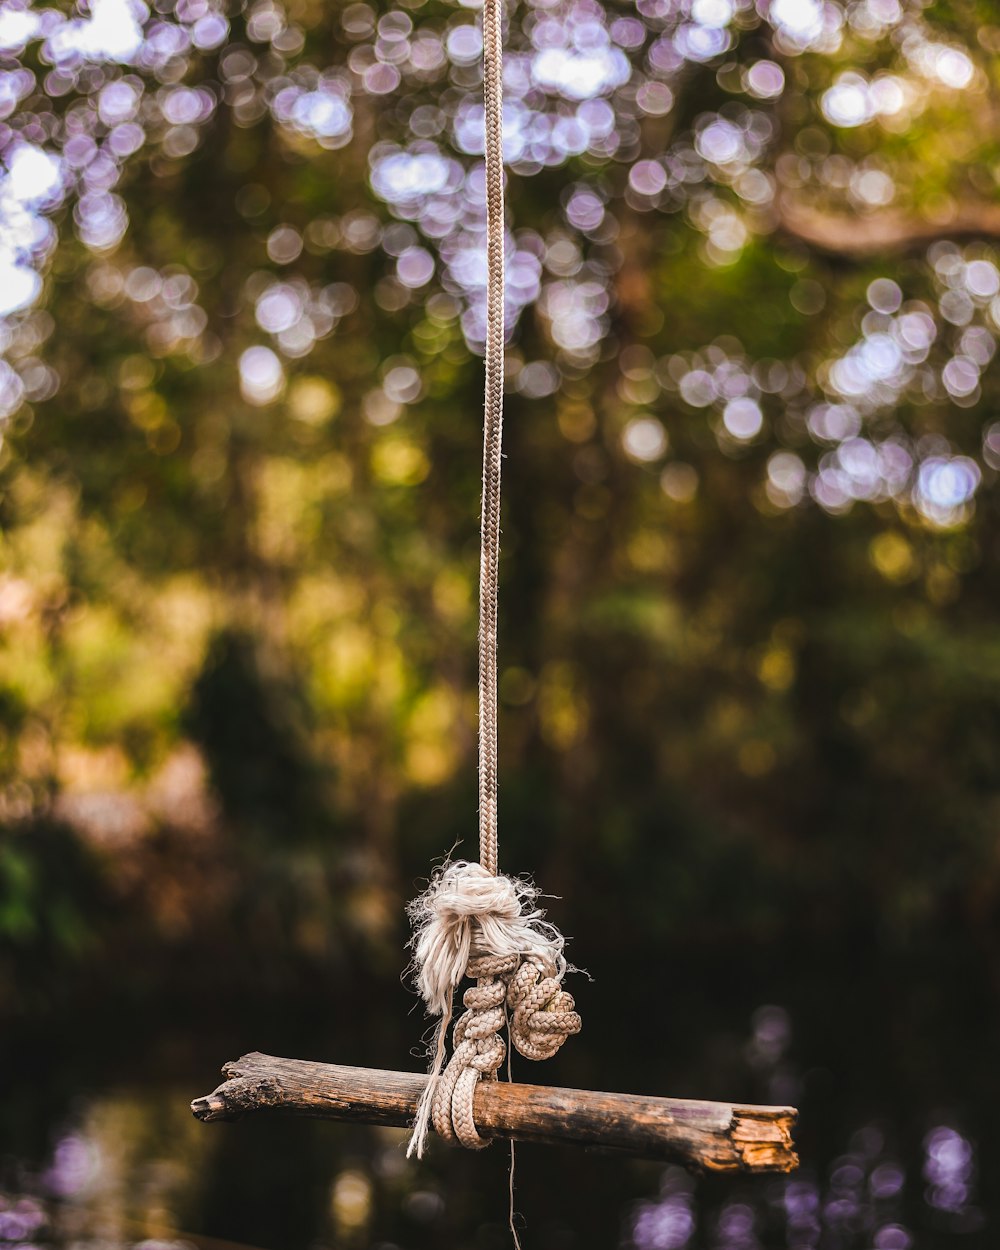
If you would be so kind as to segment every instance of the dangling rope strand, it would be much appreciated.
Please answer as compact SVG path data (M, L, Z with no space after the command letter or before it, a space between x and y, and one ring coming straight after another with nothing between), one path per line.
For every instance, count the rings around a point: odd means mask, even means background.
M561 988L566 968L563 937L536 905L539 892L530 882L498 874L498 753L497 642L504 365L504 184L502 142L502 0L483 0L486 191L487 304L479 626L479 864L451 862L436 873L426 891L410 905L414 975L430 1014L440 1017L433 1043L429 1081L419 1104L407 1155L422 1155L430 1123L441 1136L475 1150L487 1145L474 1124L473 1099L480 1078L495 1080L508 1050L500 1032L508 1022L511 1041L521 1054L532 1059L548 1058L582 1025L571 996ZM477 981L462 997L466 1010L454 1026L452 1058L444 1064L455 991L464 974Z
M479 837L480 863L492 876L498 872L498 777L497 648L504 363L505 319L504 269L504 182L502 140L503 113L502 0L484 0L483 19L484 65L487 287L483 478L479 604Z

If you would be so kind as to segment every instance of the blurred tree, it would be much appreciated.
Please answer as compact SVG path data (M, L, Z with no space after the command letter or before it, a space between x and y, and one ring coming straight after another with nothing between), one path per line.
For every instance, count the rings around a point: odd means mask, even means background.
M838 0L540 0L509 12L507 140L510 175L508 484L503 572L504 811L511 865L552 858L543 874L584 918L605 887L628 895L637 931L772 934L783 925L840 926L861 914L894 941L952 907L984 925L996 907L1000 653L994 632L1000 443L994 358L999 321L996 101L1000 32L991 5ZM131 845L175 819L149 797L196 743L229 834L300 885L272 896L298 927L302 948L322 953L340 921L373 944L398 931L400 884L472 827L474 609L483 301L480 40L474 13L428 0L390 6L94 0L86 12L7 6L0 20L3 176L0 180L4 573L0 594L4 860L15 889L41 853L24 827L56 807L92 843L79 801L94 793L136 795ZM248 871L224 887L246 899L260 880ZM192 764L185 801L204 798L204 773Z

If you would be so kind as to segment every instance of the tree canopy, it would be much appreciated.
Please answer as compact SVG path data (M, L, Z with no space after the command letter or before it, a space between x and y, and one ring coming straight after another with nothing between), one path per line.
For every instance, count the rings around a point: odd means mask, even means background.
M904 932L958 896L970 916L995 897L1000 648L994 631L1000 430L993 359L1000 318L997 103L1000 33L991 4L870 0L533 0L508 11L505 146L509 172L507 488L503 551L503 746L512 855L551 857L586 899L588 871L625 883L649 932L689 923L716 891L762 933L798 906L811 918L854 901ZM277 856L300 908L296 941L321 948L339 906L365 941L395 929L401 881L470 826L484 257L480 35L474 6L403 0L396 6L95 0L80 11L7 3L0 18L0 264L4 579L0 588L5 906L0 925L22 937L39 928L30 882L46 879L25 821L68 823L88 845L120 849L160 828L226 826L258 857ZM746 871L770 884L737 904ZM335 862L338 885L314 886Z

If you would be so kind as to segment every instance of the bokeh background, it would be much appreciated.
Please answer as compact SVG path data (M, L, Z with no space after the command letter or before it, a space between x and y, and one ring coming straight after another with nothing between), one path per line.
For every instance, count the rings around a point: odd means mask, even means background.
M587 978L574 980L586 1028L543 1070L515 1064L519 1080L799 1105L802 1170L790 1178L698 1180L675 1168L569 1150L522 1147L517 1181L527 1248L902 1250L996 1245L1000 1215L997 1092L1000 684L997 334L1000 330L1000 22L991 0L524 0L507 15L508 357L502 635L502 863L538 878ZM425 1022L403 983L404 905L449 847L475 854L475 607L484 305L481 42L474 3L287 0L102 0L45 8L7 0L0 7L0 408L4 420L0 616L0 1243L30 1247L312 1250L489 1250L507 1245L505 1150L403 1161L400 1132L276 1120L203 1127L187 1103L214 1086L222 1062L248 1050L416 1070Z

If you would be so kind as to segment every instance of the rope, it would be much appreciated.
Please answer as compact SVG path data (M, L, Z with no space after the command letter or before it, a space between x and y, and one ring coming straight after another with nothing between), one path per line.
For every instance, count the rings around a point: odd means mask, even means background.
M430 1013L439 1017L428 1084L420 1101L407 1154L422 1156L430 1123L443 1138L477 1150L489 1144L476 1130L473 1112L475 1088L481 1079L495 1080L508 1050L500 1032L507 1023L513 1045L526 1059L547 1059L582 1025L571 995L561 987L565 973L564 938L537 907L538 890L531 882L498 874L498 755L497 640L504 365L504 185L502 142L502 0L483 0L486 197L487 307L479 617L479 864L452 862L436 872L425 892L410 905L415 981ZM454 994L464 974L476 982L463 996L464 1013L454 1025L452 1057L445 1066L447 1035L453 1012Z
M427 890L410 904L416 984L431 1014L440 1016L433 1047L434 1057L428 1084L421 1099L407 1153L421 1157L430 1123L443 1138L476 1149L489 1144L476 1131L473 1116L474 1092L480 1078L495 1079L507 1052L500 1031L508 1022L511 1041L519 1053L533 1061L550 1057L582 1026L572 996L561 987L566 971L563 936L537 905L539 890L529 881L500 874L493 876L481 865L458 860L436 871ZM464 1013L454 1026L452 1059L444 1066L446 1036L452 1014L454 993L464 974L477 982L463 996Z
M502 141L502 0L484 0L483 21L485 126L487 293L483 475L479 609L479 844L481 865L494 876L498 870L498 783L497 642L504 365L504 183Z

